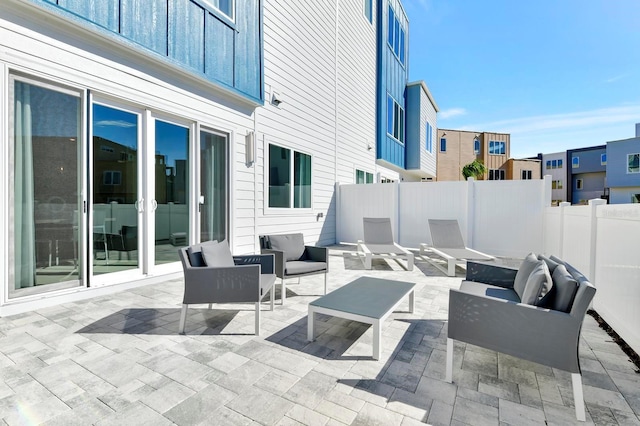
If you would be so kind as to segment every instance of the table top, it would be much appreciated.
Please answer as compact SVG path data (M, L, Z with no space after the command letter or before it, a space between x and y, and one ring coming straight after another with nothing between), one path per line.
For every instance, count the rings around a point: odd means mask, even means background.
M322 297L310 303L310 305L377 319L381 318L391 310L397 303L401 299L411 292L411 290L415 287L415 283L368 277L361 277Z

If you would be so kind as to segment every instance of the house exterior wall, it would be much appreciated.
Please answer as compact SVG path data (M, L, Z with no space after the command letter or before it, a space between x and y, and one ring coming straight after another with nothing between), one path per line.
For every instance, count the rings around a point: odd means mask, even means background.
M567 169L568 165L567 160L566 151L556 153L542 154L541 169L542 167L542 175L550 175L552 180L552 202L556 204L567 200Z
M607 158L606 170L607 176L607 186L611 188L624 187L635 187L640 186L640 173L634 173L629 171L628 158L629 154L636 154L640 153L640 137L630 139L607 142L606 148Z
M418 181L427 178L436 178L436 158L437 114L438 108L424 82L420 81L408 84L407 89L407 119L406 164L407 172L402 174L405 181L413 180Z
M540 161L527 159L525 160L509 159L506 164L507 172L505 177L509 180L522 180L522 171L526 170L531 172L531 179L541 179L540 168Z
M567 182L571 182L571 186L567 187L567 199L576 204L588 199L599 198L604 195L604 189L606 185L606 164L602 164L602 155L606 155L606 145L599 146L570 150L567 151ZM581 178L585 187L581 190L577 189L577 182ZM578 167L574 166L574 159L578 159Z

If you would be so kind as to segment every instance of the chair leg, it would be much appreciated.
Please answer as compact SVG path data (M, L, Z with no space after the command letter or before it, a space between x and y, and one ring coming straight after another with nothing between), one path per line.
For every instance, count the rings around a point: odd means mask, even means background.
M275 283L271 286L270 293L270 310L273 311L274 309L275 291Z
M261 317L260 309L260 302L256 302L255 307L255 335L259 335L260 333L260 315Z
M281 303L283 306L286 299L286 286L284 276L281 280Z
M448 268L447 275L450 276L455 276L456 259L449 259L447 263L448 263Z
M327 292L327 274L325 271L324 278L324 293L326 296Z
M208 308L210 311L212 308L212 303L209 303Z
M576 417L578 421L586 421L586 417L582 382L580 373L572 373L572 383L574 398L574 402L576 413Z
M186 317L188 306L187 304L183 304L182 306L180 319L179 328L179 334L184 334L185 325L186 321Z
M414 266L414 257L413 253L410 253L407 258L408 271L412 271Z
M445 381L451 383L452 383L453 365L453 352L454 350L453 339L447 337L447 344L446 367L446 376Z
M366 253L365 256L365 261L364 263L365 269L370 270L372 269L372 257L371 253Z

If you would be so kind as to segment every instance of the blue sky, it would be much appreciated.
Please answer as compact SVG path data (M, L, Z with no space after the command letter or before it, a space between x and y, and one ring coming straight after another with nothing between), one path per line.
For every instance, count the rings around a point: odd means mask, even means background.
M425 80L440 109L437 127L444 128L511 133L511 156L517 158L587 146L599 145L611 140L635 137L635 123L640 123L640 0L403 0L410 22L410 47L409 60L410 80Z

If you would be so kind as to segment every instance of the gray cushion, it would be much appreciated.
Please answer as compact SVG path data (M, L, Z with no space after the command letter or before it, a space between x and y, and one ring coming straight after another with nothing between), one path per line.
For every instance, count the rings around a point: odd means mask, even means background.
M519 296L510 288L506 288L483 283L463 280L460 287L460 290L468 293L480 296L488 296L505 300L515 302L520 302Z
M578 287L578 283L567 270L564 265L559 265L555 270L552 276L553 280L553 286L547 295L540 301L539 306L563 312L570 312Z
M538 259L543 261L546 263L549 270L550 275L552 275L559 263L555 261L544 255L540 254L539 256L538 254ZM543 287L543 288L541 292L541 296L543 296L547 294L550 290L552 286L552 280L549 280Z
M202 246L210 246L217 245L218 241L214 240L212 241L208 241L190 246L187 249L187 253L190 263L192 267L203 267L207 265L204 260L201 252Z
M297 233L298 234L274 235L270 235L269 240L271 248L275 250L283 251L284 255L285 261L296 261L301 258L305 250L303 234Z
M217 244L203 244L201 248L202 252L202 256L207 266L212 267L230 267L235 266L231 252L227 241L223 241Z
M538 259L534 253L531 253L526 256L521 264L515 277L513 286L514 290L522 301L523 297L525 288L529 276L538 263Z
M526 304L535 305L539 302L540 294L545 283L553 281L549 273L548 267L544 261L539 260L527 280L523 294L521 297L521 302Z
M285 271L286 275L293 275L304 274L319 271L327 271L327 265L325 262L305 261L287 261L285 267Z

